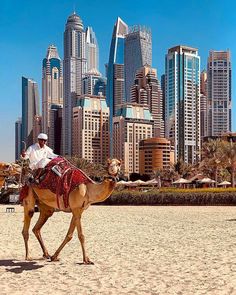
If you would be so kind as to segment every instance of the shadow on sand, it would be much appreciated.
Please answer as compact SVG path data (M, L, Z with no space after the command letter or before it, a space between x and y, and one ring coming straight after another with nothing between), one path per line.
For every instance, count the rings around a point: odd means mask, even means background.
M231 221L236 222L236 219L226 219L226 221L230 221L233 222Z
M24 271L29 271L38 269L44 267L43 265L38 265L37 262L33 261L20 261L9 259L5 259L7 260L0 260L0 268L1 266L5 267L6 271L8 272L12 272L18 274L23 272Z

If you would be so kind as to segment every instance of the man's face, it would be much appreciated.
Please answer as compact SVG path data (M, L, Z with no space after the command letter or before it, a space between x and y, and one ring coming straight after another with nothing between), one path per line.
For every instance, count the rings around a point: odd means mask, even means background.
M42 139L38 139L38 142L41 148L44 147L44 146L46 142L46 140Z

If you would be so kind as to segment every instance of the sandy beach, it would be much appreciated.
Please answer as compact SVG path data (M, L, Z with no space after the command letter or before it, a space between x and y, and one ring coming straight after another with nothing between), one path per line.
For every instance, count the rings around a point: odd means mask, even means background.
M118 294L189 294L236 294L236 207L164 207L92 206L83 214L83 226L88 254L94 265L83 265L81 249L76 232L71 242L61 252L59 263L40 260L42 254L41 249L34 235L30 232L30 243L31 255L34 260L30 262L24 262L24 245L21 233L23 222L23 208L15 205L15 213L5 213L7 206L0 206L0 276L1 280L0 294ZM71 215L67 213L56 212L41 231L50 255L56 250L67 232ZM38 217L36 212L32 221L32 226Z

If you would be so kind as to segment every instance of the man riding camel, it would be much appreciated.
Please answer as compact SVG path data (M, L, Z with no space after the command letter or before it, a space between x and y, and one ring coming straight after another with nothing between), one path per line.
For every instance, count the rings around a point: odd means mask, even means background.
M53 158L58 157L58 155L54 154L52 149L46 145L47 140L48 138L47 134L41 133L38 136L38 142L30 146L27 150L23 150L21 154L21 160L25 160L29 159L29 168L35 172L34 175L34 180L38 180L41 175L41 173L43 169Z

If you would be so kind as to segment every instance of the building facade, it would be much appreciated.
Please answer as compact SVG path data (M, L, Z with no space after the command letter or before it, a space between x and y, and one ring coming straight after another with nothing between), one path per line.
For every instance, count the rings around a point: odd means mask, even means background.
M156 70L147 65L137 70L134 82L131 88L131 102L140 104L144 104L148 105L154 122L154 137L164 137L164 131L163 108L163 99L161 87L159 82L157 78L157 74Z
M106 102L105 98L101 96L89 96L85 95L80 97L77 101L77 105L73 109L73 154L85 159L96 164L105 164L109 155L109 109Z
M20 156L22 149L22 139L21 135L22 127L22 120L20 117L15 123L15 160L18 160Z
M63 151L64 155L72 155L72 110L75 105L77 96L82 95L82 80L87 70L87 66L85 50L85 34L82 21L79 16L75 13L74 13L68 17L65 29L64 36L64 64L63 68L64 82L63 110Z
M198 50L194 48L186 46L177 46L168 50L168 54L166 56L165 70L166 80L166 91L165 95L166 99L165 118L165 126L166 138L170 140L172 145L175 147L175 161L182 160L186 163L195 163L199 161L200 149L200 58L198 54Z
M207 125L208 120L207 111L208 110L207 103L207 73L204 69L201 73L200 78L200 127L201 143L203 139L208 134L207 129L208 123Z
M165 169L170 167L170 164L173 164L173 152L171 148L171 144L169 140L162 138L152 137L154 138L150 138L142 140L139 145L139 172L141 175L144 174L152 175L159 170Z
M43 128L43 132L49 134L50 122L49 114L51 105L56 104L63 104L63 82L62 67L62 63L58 54L57 49L54 45L48 47L46 58L43 59L42 76L42 116L43 120L42 124Z
M211 50L208 58L207 73L207 87L208 109L208 136L216 136L221 135L226 132L230 132L232 124L232 118L231 113L232 109L231 86L231 58L229 50L227 51L217 51Z
M129 174L134 173L139 173L139 144L141 140L152 137L153 135L153 121L148 106L141 105L128 103L128 104L121 105L119 110L117 111L117 115L114 119L113 134L113 140L114 144L113 149L114 157L122 160L122 169L125 176L129 176Z
M86 53L87 67L87 71L85 72L88 72L92 70L95 70L99 71L99 49L98 44L95 33L94 32L91 26L86 29Z
M36 116L39 116L39 99L38 86L36 82L34 80L26 78L27 77L22 77L22 136L21 140L25 142L27 146L32 145L34 141L33 140L33 128L35 123L34 122Z
M112 135L113 121L113 116L115 116L117 110L119 105L125 101L125 87L124 80L125 76L124 71L124 50L125 36L128 32L128 27L126 23L124 23L118 16L118 18L114 26L111 43L110 47L109 60L107 67L107 97L106 95L107 104L110 110L110 152L112 157L113 151L113 143L112 145L113 139Z
M60 155L62 152L62 121L63 111L63 107L62 105L54 104L52 104L49 113L50 122L49 137L48 143L51 149L52 148L54 152L54 153Z
M97 70L93 69L86 73L85 77L83 79L83 94L86 95L99 95L106 96L106 79L102 77L100 73Z
M131 88L135 79L136 71L145 65L152 66L152 39L151 30L144 26L137 26L129 27L129 31L125 38L125 53L124 57L125 79L125 89L126 99L129 103L131 100Z

